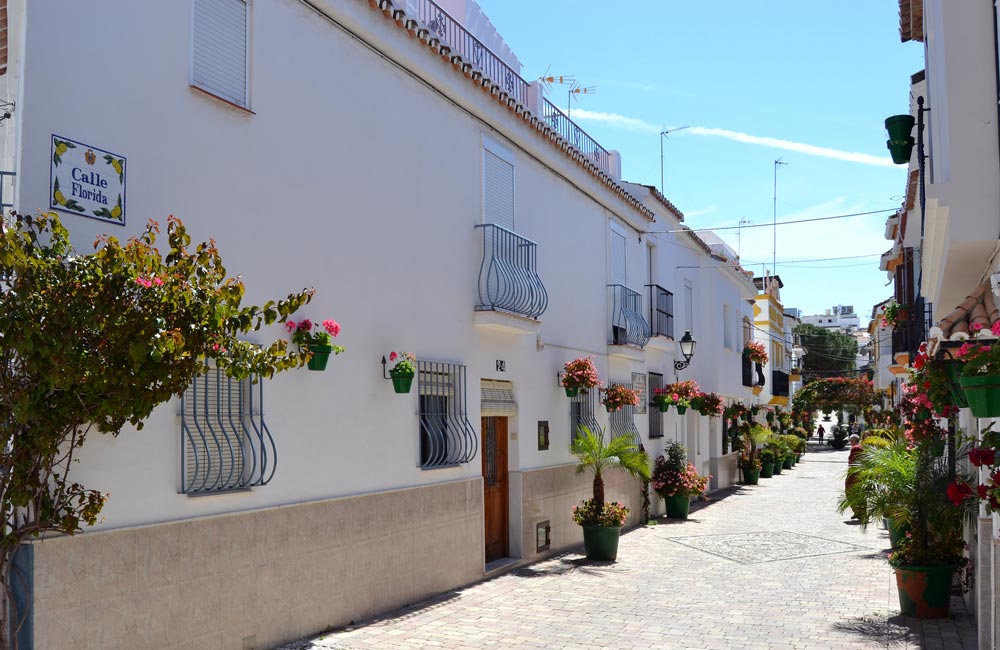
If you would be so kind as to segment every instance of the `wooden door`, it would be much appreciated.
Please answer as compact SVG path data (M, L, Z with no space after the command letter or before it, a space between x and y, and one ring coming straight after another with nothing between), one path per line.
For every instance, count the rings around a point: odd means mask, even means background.
M485 553L486 563L508 555L508 470L507 451L508 421L506 417L482 417L482 469L484 480Z

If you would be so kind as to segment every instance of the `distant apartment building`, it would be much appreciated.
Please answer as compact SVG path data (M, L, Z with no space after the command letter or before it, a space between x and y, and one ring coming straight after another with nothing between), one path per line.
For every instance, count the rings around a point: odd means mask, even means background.
M855 313L853 305L838 305L826 310L824 314L802 316L801 320L803 324L809 324L814 325L828 329L841 331L845 333L850 333L857 329L860 325L860 317Z

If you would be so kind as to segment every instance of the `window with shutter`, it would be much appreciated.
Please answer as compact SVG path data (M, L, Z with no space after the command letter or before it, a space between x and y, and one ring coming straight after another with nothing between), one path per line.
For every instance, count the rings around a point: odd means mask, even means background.
M8 4L7 0L0 0L0 75L5 74L7 70L8 54Z
M626 240L624 235L612 229L611 234L611 284L626 285Z
M484 147L484 223L492 223L514 232L514 166L510 163Z
M241 107L249 108L248 75L249 35L249 8L246 0L194 0L193 38L192 49L192 85Z

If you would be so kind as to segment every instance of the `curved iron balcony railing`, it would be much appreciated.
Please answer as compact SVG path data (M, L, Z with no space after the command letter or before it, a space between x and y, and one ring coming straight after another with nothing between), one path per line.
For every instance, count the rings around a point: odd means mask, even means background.
M495 224L484 224L475 226L483 231L483 256L479 274L478 289L479 302L475 309L483 311L505 311L537 320L546 309L548 300L546 290L537 272L537 244L513 232Z
M623 285L613 284L608 286L609 294L611 335L609 343L615 345L627 345L644 348L651 337L649 325L642 314L642 299L641 294Z

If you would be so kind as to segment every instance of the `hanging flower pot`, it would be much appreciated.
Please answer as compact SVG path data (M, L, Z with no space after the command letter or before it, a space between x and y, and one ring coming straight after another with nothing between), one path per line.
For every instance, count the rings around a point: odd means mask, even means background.
M685 414L688 408L687 406L681 404L677 404L676 407L678 414L682 414L681 415Z
M763 390L763 386L753 386L751 389L752 394L755 395L759 395L761 394Z
M609 414L618 411L622 407L618 406L614 406L609 404L605 404L606 409Z
M890 141L904 141L910 137L916 119L911 114L902 114L888 117L884 122Z
M401 374L399 375L391 375L391 379L395 393L400 394L405 394L410 392L414 376L414 374Z
M564 387L565 393L567 397L572 398L577 396L579 392L579 387Z
M977 417L1000 417L1000 376L988 375L977 375L973 376L961 376L960 384L966 396L972 414Z
M663 401L659 401L657 404L658 408L660 412L668 412L670 407L670 403Z
M307 364L308 369L312 371L325 371L331 353L333 349L332 345L310 343L307 347L312 355Z
M905 140L899 141L887 140L887 147L890 152L893 163L898 164L905 164L909 162L915 142L914 138L911 137Z
M966 396L960 385L960 379L963 365L960 361L954 360L945 360L943 363L948 375L949 381L949 391L955 404L959 408L968 408L968 401Z

